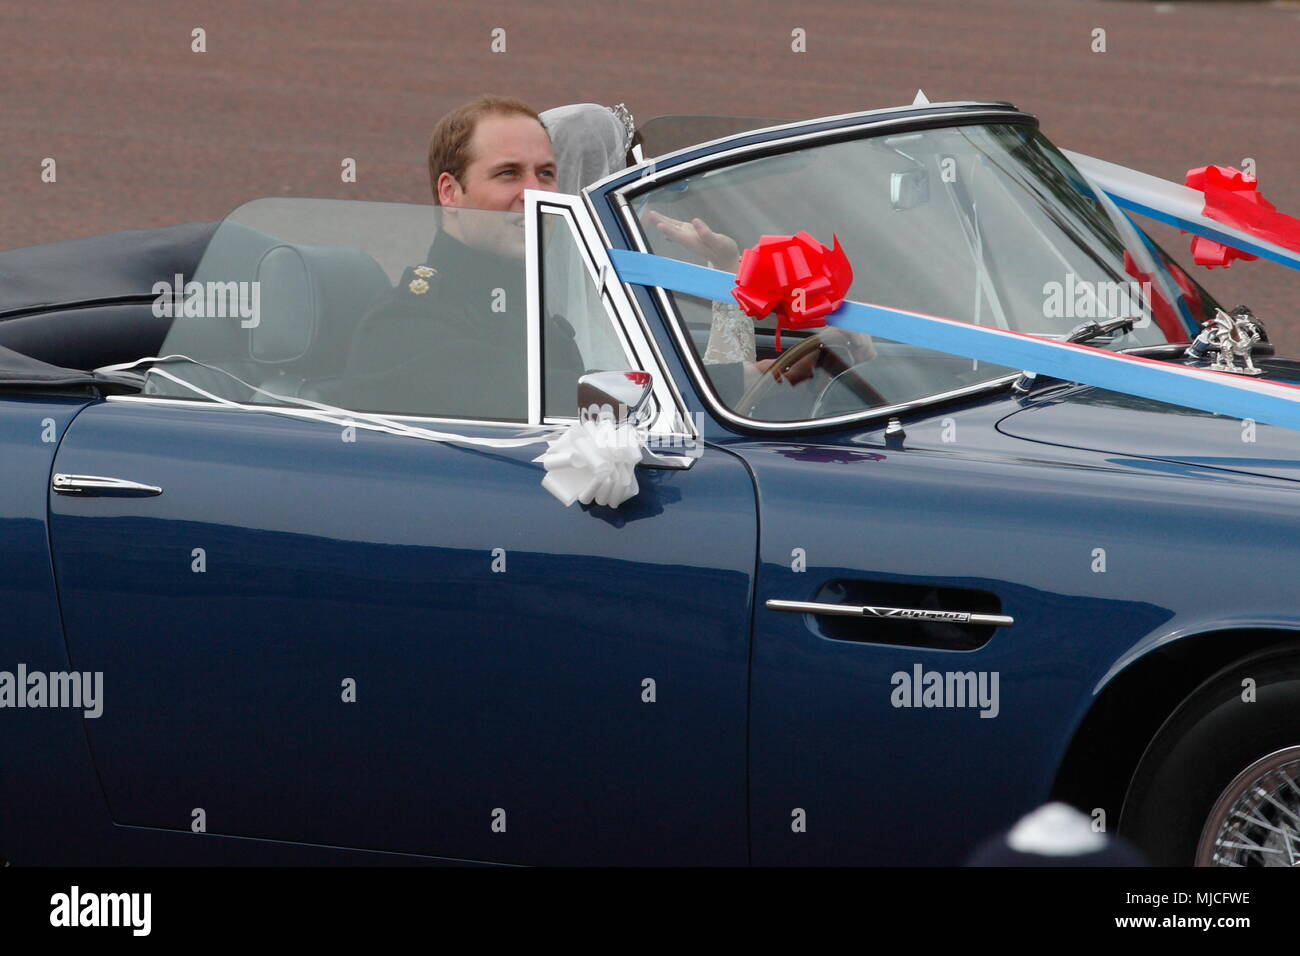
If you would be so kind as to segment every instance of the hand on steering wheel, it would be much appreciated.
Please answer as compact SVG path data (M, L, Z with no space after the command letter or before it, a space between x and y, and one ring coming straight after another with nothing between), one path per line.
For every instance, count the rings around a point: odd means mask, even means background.
M783 368L779 358L765 359L755 362L755 367L762 373L770 374L774 381L779 382L783 381L793 386L811 377L820 360L820 353L809 353L802 358Z
M811 407L816 407L827 389L836 381L843 379L858 397L869 407L885 405L886 401L874 387L850 367L829 345L848 344L858 355L860 361L872 360L876 354L870 337L863 335L852 337L838 329L831 329L809 337L775 358L755 363L763 375L748 388L737 404L736 410L747 417L777 382L784 382L792 386L809 379L817 368L824 368L832 377Z

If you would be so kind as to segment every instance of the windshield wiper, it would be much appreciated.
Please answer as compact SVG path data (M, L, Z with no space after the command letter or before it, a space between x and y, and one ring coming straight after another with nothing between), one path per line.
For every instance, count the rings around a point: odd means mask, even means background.
M1135 321L1131 316L1102 323L1089 321L1076 326L1065 339L1066 343L1081 344L1086 343L1121 330L1127 333L1133 330ZM1041 384L1039 374L1025 369L1010 385L1011 391L1019 395L1025 395L1037 384ZM1055 378L1051 376L1041 376L1045 379Z
M1131 332L1134 327L1134 319L1130 317L1118 319L1103 323L1099 323L1092 321L1086 322L1074 328L1064 341L1070 343L1085 343L1122 329L1126 332Z

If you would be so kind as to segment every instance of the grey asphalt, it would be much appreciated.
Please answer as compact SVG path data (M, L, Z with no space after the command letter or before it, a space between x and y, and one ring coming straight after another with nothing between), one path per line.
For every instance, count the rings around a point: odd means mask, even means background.
M520 95L540 109L572 101L625 102L638 117L687 112L804 118L909 103L919 87L933 100L1006 99L1038 116L1057 144L1177 180L1192 166L1255 161L1262 192L1282 210L1300 214L1300 3L1124 3L1119 0L941 0L571 3L391 0L253 3L248 0L93 2L0 0L0 249L124 229L219 218L244 201L272 194L420 202L429 196L424 156L431 124L442 112L484 90ZM1300 355L1300 272L1260 261L1197 274L1226 304L1250 303L1285 349ZM1187 239L1159 226L1152 232L1187 262ZM357 161L357 183L340 182L340 164L346 156ZM44 158L57 161L57 183L40 181ZM191 52L192 30L206 31L206 53ZM804 30L806 53L791 50L794 30ZM1097 29L1105 30L1106 52L1092 51ZM496 30L504 31L505 52L492 51Z

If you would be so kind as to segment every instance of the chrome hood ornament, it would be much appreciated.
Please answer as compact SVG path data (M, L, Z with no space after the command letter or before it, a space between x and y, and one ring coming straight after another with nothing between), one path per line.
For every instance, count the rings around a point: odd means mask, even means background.
M1185 357L1190 361L1204 360L1211 351L1218 355L1208 367L1212 370L1252 376L1262 375L1263 371L1253 365L1252 351L1257 342L1268 340L1262 325L1245 306L1239 306L1231 315L1218 308L1214 318L1205 323L1201 331L1186 352ZM1241 365L1237 366L1237 358L1241 358Z

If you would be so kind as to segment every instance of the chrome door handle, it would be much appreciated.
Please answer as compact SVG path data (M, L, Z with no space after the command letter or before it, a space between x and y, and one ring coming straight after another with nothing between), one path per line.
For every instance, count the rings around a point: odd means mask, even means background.
M102 496L135 497L154 496L162 494L163 488L118 478L82 475L54 474L51 486L53 491L58 494L81 496Z
M923 621L978 625L1009 626L1014 625L1014 619L1009 616L969 612L851 605L769 599L765 606L771 610L833 616L851 616L902 621Z

